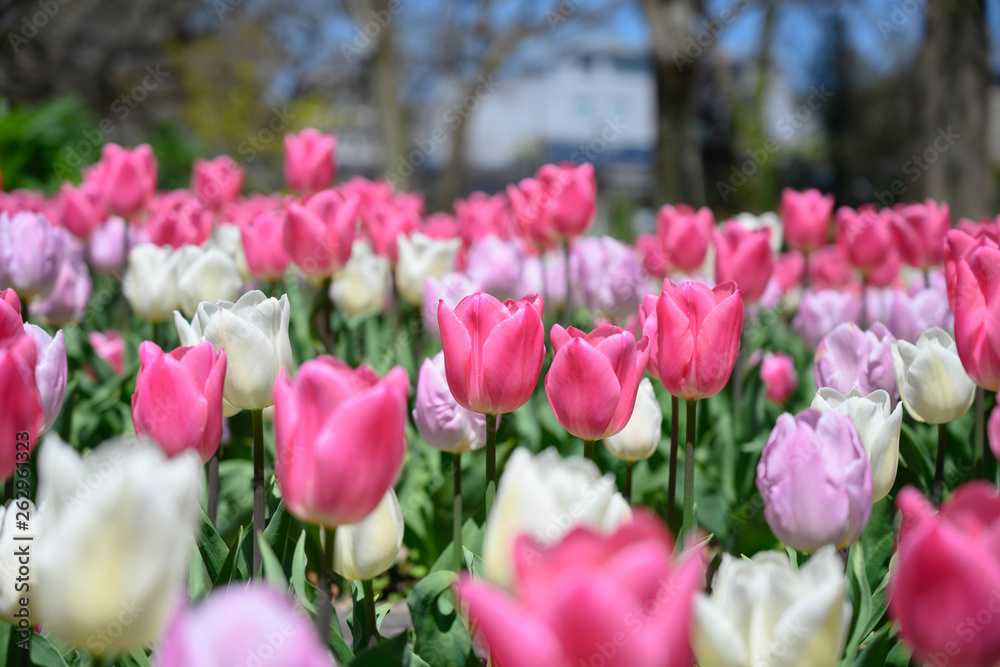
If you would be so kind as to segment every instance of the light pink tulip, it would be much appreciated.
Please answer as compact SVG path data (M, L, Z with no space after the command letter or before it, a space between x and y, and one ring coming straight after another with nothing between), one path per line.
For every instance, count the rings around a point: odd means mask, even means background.
M599 326L588 334L572 327L564 329L556 323L551 329L550 338L555 356L545 379L545 390L550 404L558 420L568 432L585 440L596 441L618 433L624 428L632 414L639 385L649 357L649 338L645 336L637 343L632 334L612 325Z

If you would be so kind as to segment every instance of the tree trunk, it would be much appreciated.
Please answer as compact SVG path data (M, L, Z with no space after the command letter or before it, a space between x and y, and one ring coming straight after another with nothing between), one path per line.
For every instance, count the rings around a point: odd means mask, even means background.
M922 132L908 165L914 178L918 178L923 196L950 202L953 217L977 218L989 214L987 156L987 98L989 81L988 46L984 0L950 0L941 2L928 2L925 24L926 36L920 57L922 107L921 112Z
M417 165L406 165L406 144L403 114L398 94L398 87L394 48L394 36L395 22L391 22L382 29L374 57L373 84L375 89L374 96L381 120L384 152L384 172L393 174L398 188L409 189L412 184L411 175ZM385 1L374 4L384 5Z

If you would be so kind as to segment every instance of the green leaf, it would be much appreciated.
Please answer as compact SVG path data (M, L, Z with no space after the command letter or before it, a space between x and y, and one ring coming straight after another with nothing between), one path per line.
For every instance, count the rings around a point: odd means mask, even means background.
M404 633L383 642L358 654L351 664L352 667L386 667L392 665L404 665L404 655L407 649L407 635Z
M416 585L407 599L413 621L415 635L414 652L430 665L478 666L482 663L475 657L467 630L456 612L451 586L457 579L456 572L441 570L428 575Z
M285 559L285 554L289 528L292 522L292 517L285 507L283 500L281 500L268 521L263 532L263 536L279 563L284 563Z
M288 584L281 564L271 548L267 542L266 535L262 534L259 539L262 561L262 565L264 576L268 583L277 590L283 593L288 590Z
M356 652L368 646L370 638L367 633L367 627L365 615L365 606L371 602L364 598L362 582L358 581L351 581L350 584L353 604L351 614L348 619L348 626L351 631L352 637L352 649Z
M860 541L853 544L850 550L848 562L847 575L851 593L851 598L855 611L855 615L851 633L845 649L845 655L849 660L855 656L862 642L866 637L866 631L872 612L872 594L866 573L864 549Z
M303 607L312 614L315 615L316 611L316 606L314 600L309 594L310 585L306 579L306 573L307 561L305 549L306 537L306 533L303 529L296 544L293 556L291 578L292 587L298 600Z
M852 667L881 667L885 664L885 660L889 650L889 638L890 626L886 624L877 634L870 638L855 660L848 658L841 661L841 665L845 667L849 665Z
M67 667L67 664L63 656L52 644L46 636L36 634L31 637L30 655L31 663L40 667Z
M213 582L213 586L218 586L227 584L233 579L233 575L237 572L237 561L240 553L241 547L247 534L253 534L247 532L241 527L237 537L219 572L218 577Z
M463 554L467 570L476 578L481 578L483 575L484 562L481 556L475 554L467 548L463 547Z
M150 667L150 662L149 658L145 653L145 652L139 649L134 649L129 652L129 657L140 667Z
M198 547L210 579L213 583L217 580L230 551L202 509L202 520L198 543Z

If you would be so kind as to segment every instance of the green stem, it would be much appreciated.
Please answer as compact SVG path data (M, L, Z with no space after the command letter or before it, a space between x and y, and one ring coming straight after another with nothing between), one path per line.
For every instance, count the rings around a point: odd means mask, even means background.
M332 603L331 580L333 555L335 540L335 529L329 529L325 527L320 527L323 545L322 550L322 561L317 569L317 584L318 588L316 600L316 629L322 644L326 646L329 642L330 632L330 624L332 616Z
M932 501L935 506L939 505L943 494L943 479L944 473L945 455L947 443L947 423L938 424L938 449L936 457L935 477L932 487Z
M454 476L453 524L454 567L456 572L460 571L462 559L462 511L461 472L461 453L457 453L453 454Z
M677 467L679 436L679 398L671 395L671 443L669 461L667 505L667 523L674 535L678 534L675 517Z
M213 526L217 526L217 514L219 494L219 466L221 450L221 444L208 463L208 485L207 514L210 521Z
M596 442L591 440L584 440L584 452L583 454L586 459L590 460L594 459L595 448Z
M497 416L493 415L485 415L486 419L487 434L486 445L486 516L488 517L493 505L496 488L496 444Z
M690 532L695 528L693 511L694 497L694 468L696 428L696 412L697 400L686 399L687 412L685 462L684 488L682 529Z
M626 462L625 475L623 489L623 495L627 503L630 505L632 504L632 478L634 462Z
M264 528L265 520L264 497L264 444L262 410L251 410L253 425L254 442L253 447L253 528L254 532L253 549L253 567L251 578L259 577L261 568L262 558L259 544Z
M985 455L984 446L985 414L984 410L985 396L985 390L981 387L976 387L975 402L974 442L975 446L974 453L974 477L978 479L984 477L985 473Z
M364 596L365 611L366 631L370 646L378 643L379 638L376 625L376 614L373 584L372 579L362 581Z

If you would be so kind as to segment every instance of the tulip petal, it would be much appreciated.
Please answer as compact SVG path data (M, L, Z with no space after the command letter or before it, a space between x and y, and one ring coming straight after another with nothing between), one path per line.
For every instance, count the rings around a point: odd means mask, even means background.
M694 599L694 630L692 640L693 649L699 665L703 667L746 667L749 663L749 658L743 637L724 612L705 594L697 594Z
M605 355L582 340L576 339L567 344L554 358L545 380L545 390L550 404L559 422L572 434L587 440L597 440L603 438L610 425L618 404L621 388L610 361Z
M512 316L498 324L489 335L482 347L483 369L483 390L485 402L491 406L490 414L500 414L511 412L525 403L535 388L544 358L544 331L539 312L532 306L523 306Z

